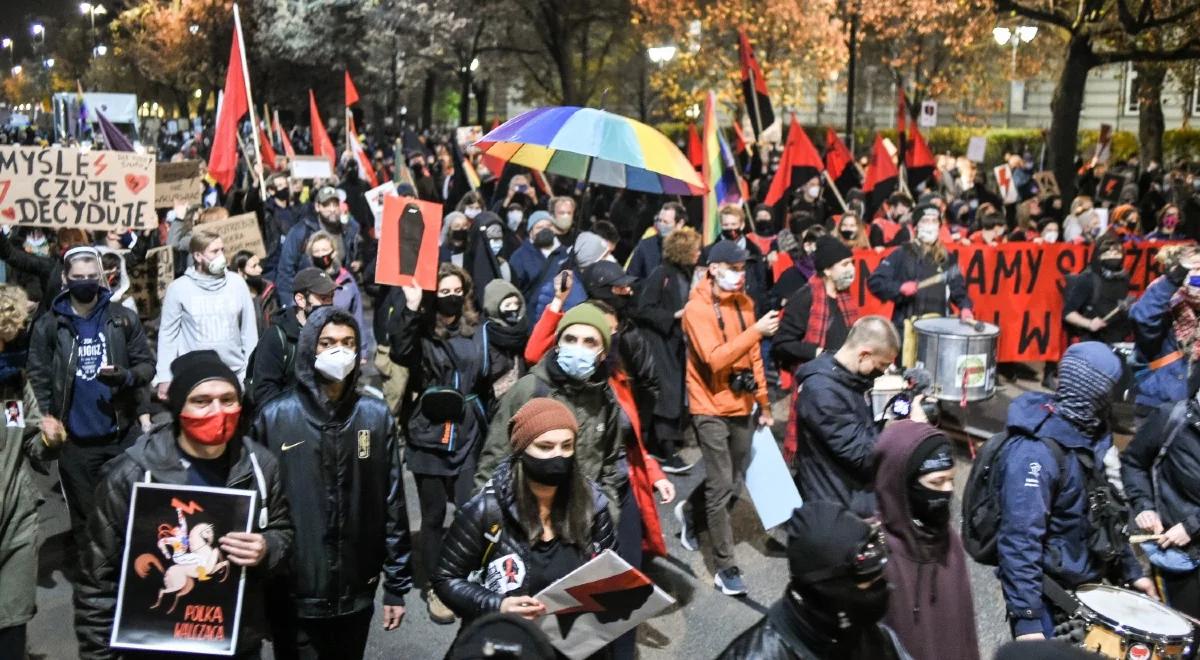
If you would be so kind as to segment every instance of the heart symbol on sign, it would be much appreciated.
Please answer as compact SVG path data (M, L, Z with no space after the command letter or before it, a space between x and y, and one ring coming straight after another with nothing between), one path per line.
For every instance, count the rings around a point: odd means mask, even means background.
M131 173L125 175L124 180L125 185L133 194L137 194L149 184L149 177L146 175L136 175Z
M16 218L15 208L9 207L0 211L0 216L12 220Z

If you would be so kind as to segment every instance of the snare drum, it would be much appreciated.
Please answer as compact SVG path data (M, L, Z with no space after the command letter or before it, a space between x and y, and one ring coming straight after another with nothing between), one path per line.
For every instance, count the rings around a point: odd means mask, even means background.
M1181 660L1189 656L1193 639L1193 627L1189 621L1166 606L1139 593L1104 585L1083 585L1076 590L1075 595L1081 606L1076 615L1084 621L1086 632L1083 645L1084 649L1116 660Z

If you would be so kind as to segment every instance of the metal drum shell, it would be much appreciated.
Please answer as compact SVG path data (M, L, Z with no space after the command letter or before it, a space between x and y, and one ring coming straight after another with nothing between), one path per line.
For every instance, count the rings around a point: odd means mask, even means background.
M981 401L990 398L995 393L999 326L982 323L982 330L975 330L976 325L964 323L954 317L916 320L913 325L917 339L917 365L929 371L933 381L929 394L939 400L950 402L963 402L963 368L971 372L965 398L967 402Z

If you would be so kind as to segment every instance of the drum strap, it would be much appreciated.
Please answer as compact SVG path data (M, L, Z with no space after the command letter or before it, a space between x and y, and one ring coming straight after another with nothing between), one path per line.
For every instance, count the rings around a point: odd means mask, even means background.
M1055 606L1063 611L1069 616L1074 616L1080 607L1080 603L1072 594L1047 575L1043 574L1043 597Z

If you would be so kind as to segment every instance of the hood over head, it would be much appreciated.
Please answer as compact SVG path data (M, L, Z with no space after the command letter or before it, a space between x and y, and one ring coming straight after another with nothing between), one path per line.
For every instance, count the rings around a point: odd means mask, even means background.
M488 318L494 319L500 316L499 305L507 298L514 295L519 299L521 313L526 314L526 304L518 288L506 280L498 279L489 282L484 289L483 300L483 311Z
M906 555L913 558L928 556L933 547L943 545L944 535L935 535L914 525L908 493L909 482L912 472L909 463L914 453L927 439L945 435L942 431L928 424L904 420L889 424L880 436L874 450L875 464L875 490L881 519L888 534L900 542Z
M326 414L335 416L335 408L353 404L354 399L353 392L360 373L363 347L362 331L351 313L334 306L321 306L306 321L300 332L295 363L298 391ZM320 385L326 380L315 371L316 348L318 339L324 327L331 323L352 327L357 337L357 359L353 371L346 377L346 393L340 402L332 402L324 393Z

